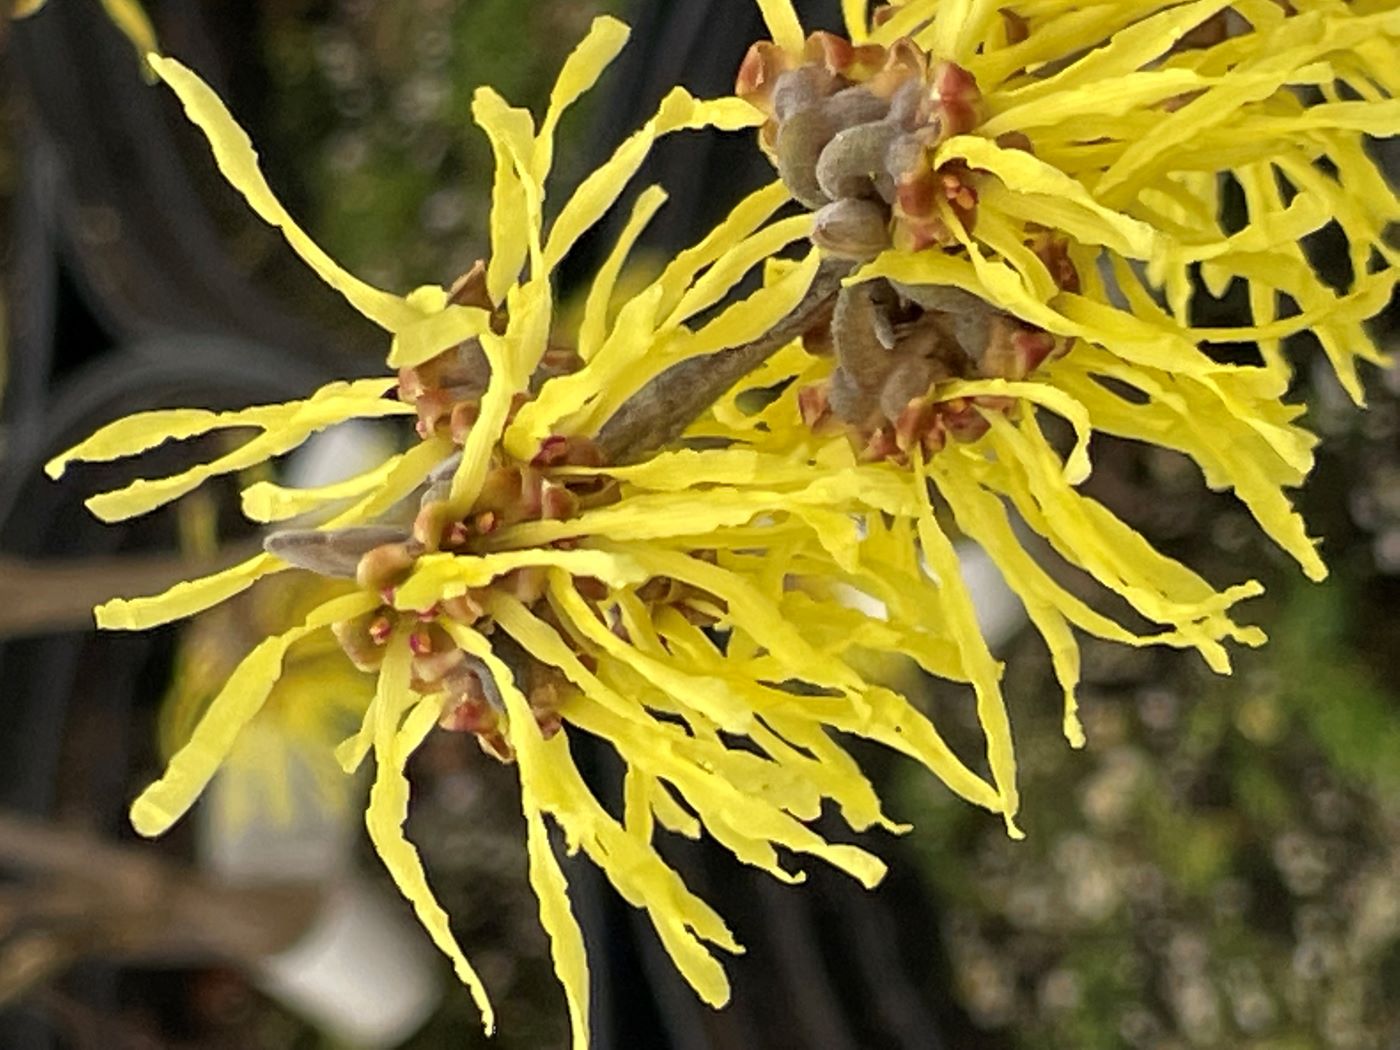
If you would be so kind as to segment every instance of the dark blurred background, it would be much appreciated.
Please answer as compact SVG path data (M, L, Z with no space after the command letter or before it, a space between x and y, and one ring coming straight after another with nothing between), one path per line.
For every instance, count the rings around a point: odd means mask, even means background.
M1026 797L1023 844L906 763L863 753L911 835L872 843L893 871L874 894L820 870L797 889L750 874L703 844L678 843L670 855L750 949L729 964L736 1001L718 1015L699 1004L671 968L648 926L583 863L568 867L592 953L598 1049L1124 1048L1400 1048L1400 617L1400 373L1369 373L1370 410L1355 412L1302 338L1298 390L1323 441L1317 473L1299 498L1334 574L1324 585L1306 584L1229 499L1206 494L1196 471L1175 454L1099 440L1093 491L1133 525L1219 583L1258 576L1270 589L1250 610L1273 639L1264 651L1239 653L1234 678L1215 679L1194 657L1085 642L1085 751L1072 753L1060 735L1057 691L1040 641L1008 620L1002 641ZM80 500L128 468L85 469L56 486L37 468L107 419L157 405L225 407L294 397L329 379L379 370L384 341L309 273L223 182L167 91L143 84L130 48L90 0L52 0L45 12L0 36L0 363L0 1050L486 1045L469 998L421 941L406 908L344 815L323 821L335 843L313 866L244 863L217 822L189 820L158 846L134 843L124 807L158 769L174 703L196 704L272 610L245 603L204 629L99 636L87 630L90 604L114 593L149 592L249 541L227 488L118 528L95 522ZM633 44L566 125L553 201L647 116L672 83L721 94L761 25L750 0L188 0L150 5L164 47L210 80L253 136L278 194L333 256L367 279L395 289L450 280L484 253L491 162L470 118L471 90L485 82L539 113L561 60L596 13L621 14L635 27ZM565 1046L565 1016L528 886L513 777L456 736L437 734L415 761L414 837L469 955L480 964L500 1008L500 1050ZM744 135L668 139L636 185L660 180L672 195L646 246L659 254L688 242L770 172ZM293 987L312 967L309 943L341 943L325 987ZM254 828L268 857L307 834ZM836 25L835 2L801 5L809 26ZM583 274L607 238L581 244L565 274ZM590 772L606 795L616 772L601 754ZM347 916L343 943L325 932L326 916ZM1240 308L1229 298L1202 304L1217 319ZM1324 231L1313 247L1325 266L1333 246ZM1393 311L1377 337L1394 347ZM167 467L189 450L158 452Z

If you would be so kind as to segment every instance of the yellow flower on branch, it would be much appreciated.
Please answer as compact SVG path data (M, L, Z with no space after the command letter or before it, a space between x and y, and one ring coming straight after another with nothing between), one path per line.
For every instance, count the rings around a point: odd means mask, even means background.
M1197 346L1256 342L1270 371L1287 376L1279 340L1301 331L1315 334L1352 398L1362 400L1355 359L1380 360L1363 324L1388 303L1400 254L1385 236L1400 214L1395 193L1365 149L1362 136L1400 133L1395 55L1400 15L1390 4L1350 4L1335 0L1098 4L917 0L877 8L868 25L863 2L845 4L851 41L820 32L805 38L787 0L760 0L775 42L754 45L739 76L739 91L770 114L761 138L796 194L817 211L817 242L870 263L855 279L962 288L1050 338L997 361L998 369L1028 371L1071 338L1097 342L1140 364L1196 374L1211 366ZM1254 325L1222 328L1191 325L1195 273L1218 296L1235 280L1247 286ZM1331 221L1345 234L1351 274L1340 292L1316 272L1299 241ZM1241 191L1243 216L1224 201L1227 180ZM1108 289L1082 286L1113 263Z
M883 639L898 627L832 633L819 646L794 624L780 566L754 565L753 545L785 544L784 531L751 526L752 501L732 500L714 525L683 492L630 504L600 466L607 459L644 457L653 445L657 376L700 361L720 376L822 301L818 250L737 302L731 291L758 263L812 232L809 216L769 221L790 195L780 182L751 193L720 225L624 302L613 295L630 249L665 198L655 186L640 194L617 244L592 281L572 347L556 329L551 277L571 245L613 205L658 136L689 127L754 127L763 117L741 99L699 102L680 89L545 221L553 131L565 109L593 83L626 40L622 24L602 18L566 63L541 122L482 88L473 109L495 152L491 257L448 289L425 287L403 297L371 287L340 268L301 230L268 188L250 143L212 91L178 61L152 54L147 59L207 136L223 174L319 275L394 337L389 359L398 376L329 384L302 401L217 413L192 408L144 413L110 424L48 465L56 478L74 461L108 461L218 430L253 431L249 440L205 464L92 497L88 507L109 522L156 510L204 483L291 452L318 431L352 419L412 417L418 442L377 467L335 484L300 491L261 481L243 490L244 514L269 525L319 515L320 525L274 531L263 554L216 575L179 584L162 595L110 601L96 611L101 627L139 630L199 613L290 567L308 568L336 582L282 632L263 639L236 668L130 815L140 833L157 836L182 817L237 748L239 733L287 688L284 676L333 635L349 661L376 681L359 730L336 750L347 773L373 753L376 769L366 820L371 838L400 888L493 1025L487 993L455 939L403 828L409 799L405 763L433 727L475 735L485 752L519 765L531 874L567 997L577 1046L587 1043L587 971L563 873L550 845L545 816L602 868L628 902L646 909L674 962L707 1003L723 1004L729 984L711 949L740 950L722 919L687 889L653 846L655 825L695 838L703 829L743 861L795 882L786 854L817 856L873 886L884 865L859 847L827 841L807 826L832 800L853 828L893 827L861 770L829 734L832 729L879 741L921 762L967 800L1002 813L1004 799L952 753L924 714L856 670L869 633ZM608 814L576 769L570 746L582 736L606 741L627 764L624 813ZM941 673L960 674L955 656L939 638L910 630L907 645ZM813 604L839 628L851 619L837 602ZM724 646L704 626L729 635Z
M1361 327L1394 288L1393 253L1381 235L1397 208L1358 141L1396 121L1381 48L1398 28L1386 10L1332 3L1067 4L913 0L866 18L864 4L844 3L852 40L804 32L786 0L760 0L775 42L757 45L739 73L739 98L700 102L679 88L566 202L547 201L557 123L623 47L626 27L601 18L565 64L542 119L481 88L472 109L494 152L490 258L452 285L393 295L346 273L294 222L262 178L252 145L211 90L176 60L147 57L207 137L224 176L326 282L392 336L390 377L329 384L302 401L220 414L193 409L146 413L112 424L49 465L113 459L221 429L254 435L208 464L92 497L90 508L113 522L159 508L207 481L291 452L317 431L354 418L412 417L418 440L373 470L315 490L256 483L242 493L248 518L282 527L256 559L153 597L114 600L98 609L99 625L134 630L193 615L295 566L337 581L283 633L263 639L237 668L131 816L142 834L160 834L192 806L296 657L331 637L375 687L358 731L336 749L345 770L376 760L366 825L380 856L493 1025L490 1004L402 831L409 801L405 764L433 727L474 735L486 752L519 768L530 868L579 1047L588 1039L588 969L546 817L650 918L673 961L707 1003L723 1004L729 985L712 949L740 950L732 934L656 852L655 829L712 837L743 861L795 882L790 855L817 856L872 886L884 867L865 850L822 838L808 825L832 801L853 828L894 827L836 732L875 740L914 758L1017 833L1015 761L999 666L980 631L954 543L959 532L985 548L1047 641L1066 698L1065 733L1078 745L1076 630L1121 642L1196 649L1216 671L1229 670L1228 644L1264 641L1231 612L1258 584L1217 589L1081 494L1094 431L1144 440L1191 456L1213 488L1232 488L1268 534L1315 578L1326 571L1285 493L1311 469L1313 441L1282 398L1289 376L1276 340L1314 330L1354 394L1354 356L1376 356ZM588 288L577 332L558 324L552 279L569 249L613 207L659 136L702 126L759 130L780 174L634 294L617 292L630 252L666 195L646 188ZM897 654L973 690L990 783L952 752L923 713L868 673L872 654ZM1023 526L1132 607L1139 621L1122 624L1081 602L1020 541ZM1248 281L1255 324L1226 330L1193 326L1189 301L1197 268L1209 285ZM1353 248L1353 285L1340 293L1319 281L1296 242L1335 213ZM578 771L571 748L585 737L605 742L626 764L622 814L608 813ZM1249 221L1227 226L1217 178L1227 172L1244 188ZM1203 344L1260 341L1260 365L1222 365ZM765 262L768 280L743 299L733 289ZM814 245L800 261L774 257L806 239ZM1304 107L1297 87L1338 96ZM812 212L773 218L793 196ZM1280 293L1301 311L1280 319Z
M1065 735L1082 744L1074 697L1080 663L1073 629L1125 643L1194 647L1217 672L1230 669L1224 642L1262 644L1263 633L1231 619L1231 605L1260 591L1252 580L1219 592L1076 490L1090 473L1090 439L1095 430L1176 450L1195 460L1211 488L1234 490L1267 534L1317 580L1327 571L1285 493L1308 475L1315 439L1294 424L1303 409L1282 402L1290 376L1278 340L1304 330L1316 333L1345 387L1360 400L1355 358L1381 360L1362 325L1392 298L1397 254L1384 237L1400 206L1361 144L1361 134L1400 131L1392 59L1400 18L1384 5L1229 3L1063 5L914 1L878 9L867 24L864 3L845 4L850 38L804 33L788 0L759 0L773 38L749 51L737 90L769 114L759 138L793 195L814 210L814 243L859 265L837 299L829 327L786 349L733 389L690 434L723 451L667 453L620 477L642 497L684 475L699 505L748 498L754 513L810 529L798 585L820 590L836 580L885 602L889 624L917 630L935 608L977 695L993 775L1008 818L1017 808L1013 758L997 666L980 634L950 540L955 528L987 550L1047 642L1065 695ZM1056 556L1120 595L1151 629L1129 628L1090 609L1026 552L1017 528L1038 532ZM1190 323L1194 268L1216 292L1235 278L1247 282L1255 324L1205 329ZM1315 273L1297 242L1335 217L1349 241L1351 286L1340 294ZM1224 364L1204 346L1254 342L1263 353L1257 366ZM1236 228L1221 202L1225 177L1243 187L1248 219ZM923 604L899 600L896 577L928 594ZM1042 423L1050 416L1073 438L1061 443ZM1324 102L1306 106L1301 89L1320 89ZM1299 309L1280 320L1282 296ZM917 544L923 570L906 560Z

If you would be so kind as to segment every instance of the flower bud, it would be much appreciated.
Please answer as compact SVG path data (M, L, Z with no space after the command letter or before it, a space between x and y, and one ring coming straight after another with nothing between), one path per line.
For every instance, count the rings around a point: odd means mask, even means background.
M818 183L823 193L834 201L842 199L874 196L874 177L884 171L886 155L892 142L904 133L896 124L881 121L860 124L838 132L823 149L817 161L815 172Z
M860 260L871 259L890 246L889 217L886 207L876 201L846 198L821 207L814 217L812 242L827 252L838 257Z
M368 551L359 559L355 574L358 585L368 590L381 592L392 588L403 581L411 571L422 546L415 541L382 544Z

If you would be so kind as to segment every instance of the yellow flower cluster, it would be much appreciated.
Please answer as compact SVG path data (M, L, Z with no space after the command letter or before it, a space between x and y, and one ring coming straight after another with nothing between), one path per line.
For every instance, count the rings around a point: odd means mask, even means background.
M548 520L512 520L512 505L495 503L499 480L534 471L535 496L566 491L582 468L549 463L550 439L592 433L624 397L669 366L761 336L799 303L817 268L817 252L777 281L692 328L687 321L720 302L751 267L811 230L808 217L763 224L788 197L779 185L749 196L721 225L625 304L611 302L627 252L665 196L655 188L641 194L621 239L591 285L577 344L580 368L548 379L530 396L530 380L548 354L553 306L549 276L570 245L609 209L657 136L688 126L751 126L762 118L739 99L701 104L680 91L562 206L546 232L541 216L553 131L564 109L593 83L626 38L621 24L603 18L567 63L538 132L531 117L483 88L474 110L497 150L492 260L482 275L486 305L465 305L435 287L399 297L371 288L335 266L279 206L259 172L250 144L212 92L179 62L152 53L146 59L207 135L224 174L327 282L391 333L400 389L428 380L445 353L471 343L488 362L487 381L464 428L430 425L421 402L385 399L394 378L330 384L302 402L222 413L191 409L143 413L111 424L48 465L55 478L73 461L104 461L218 430L255 430L256 436L209 463L90 498L89 508L111 522L155 510L218 475L232 474L294 449L319 430L352 419L418 415L422 441L371 471L323 488L297 491L261 481L244 490L243 509L252 520L272 523L336 507L316 532L334 538L380 521L427 484L442 487L447 521L478 526L466 543L419 550L391 585L365 568L382 545L359 559L360 587L347 583L290 629L262 641L233 672L162 776L133 804L132 821L144 835L160 834L188 810L275 690L290 650L321 632L370 636L378 686L359 733L337 751L348 772L373 751L377 768L367 816L370 835L391 872L492 1023L486 992L454 940L402 829L409 801L404 763L435 724L459 718L434 662L464 654L478 662L477 683L498 706L506 756L517 760L530 836L531 871L581 1044L586 1031L587 983L580 936L545 829L544 813L606 871L624 897L650 911L663 943L702 997L718 1006L728 998L727 978L704 945L740 950L721 918L689 892L652 846L653 823L695 837L702 827L738 856L791 881L777 849L822 857L872 886L883 874L881 862L857 847L829 844L807 826L830 798L856 828L887 825L872 787L826 731L835 729L880 740L919 759L973 801L997 809L996 794L954 757L928 721L901 697L866 681L834 651L814 644L790 623L768 587L722 565L710 529L695 526L685 495L637 505L614 499L568 542L538 538ZM154 597L114 600L98 608L98 623L110 629L143 629L207 610L291 564L271 552ZM609 815L586 786L569 753L570 728L607 740L628 763L625 814ZM571 692L546 713L526 690L540 666ZM696 624L717 623L763 654L738 661ZM799 679L822 692L800 696L779 684ZM430 477L452 461L455 433L461 454L445 480ZM502 526L486 530L480 519L500 513ZM758 750L733 744L728 734L745 736Z
M761 485L771 498L756 514L834 514L807 542L805 574L882 596L894 590L876 569L882 552L919 546L935 584L910 571L926 599L888 604L889 621L941 633L959 652L958 678L972 681L989 739L989 761L1007 812L1015 811L1013 770L996 665L977 629L945 527L953 527L987 551L1047 642L1066 698L1065 733L1076 746L1084 741L1074 711L1079 659L1072 628L1119 642L1196 648L1216 671L1229 671L1225 640L1260 645L1264 634L1230 619L1230 606L1260 590L1252 580L1221 591L1159 552L1076 487L1090 473L1089 440L1096 430L1177 450L1194 460L1213 489L1233 489L1268 535L1317 580L1327 571L1285 493L1311 470L1314 438L1294 424L1303 409L1281 401L1290 378L1279 339L1304 330L1316 334L1346 389L1361 400L1355 359L1382 360L1362 325L1391 299L1397 254L1384 237L1400 206L1361 144L1361 135L1400 131L1392 61L1400 13L1383 5L1314 4L1076 4L906 3L883 9L868 27L862 4L847 5L852 45L804 35L787 2L762 2L776 44L756 46L739 89L768 107L779 171L804 149L811 109L783 112L784 75L828 77L826 116L837 120L854 91L894 94L887 78L903 62L935 107L916 137L917 163L892 172L890 226L834 246L866 261L846 281L853 305L876 284L895 289L883 351L856 305L846 315L864 324L865 340L834 324L835 359L792 346L729 394L691 435L724 442L728 451L697 458L670 452L626 478L643 491L680 472L711 495ZM1041 535L1057 555L1123 598L1156 631L1136 632L1091 610L1025 552L1017 522ZM1190 324L1194 266L1212 291L1246 281L1255 324L1207 329ZM890 383L903 360L925 352L938 368L884 414L848 394L861 368ZM1313 271L1298 241L1335 218L1348 238L1354 274L1340 295ZM825 127L816 175L835 157L870 126ZM1226 176L1243 187L1248 220L1229 232L1219 194ZM1263 350L1259 366L1223 364L1205 346L1249 342ZM1070 425L1073 446L1056 445L1041 424L1047 413ZM910 199L923 202L929 222L909 244ZM823 178L818 218L847 206ZM980 345L958 326L964 312L983 310ZM756 413L739 408L779 383L784 391ZM1326 101L1305 106L1297 87L1320 88ZM1010 331L1000 358L996 325ZM1282 295L1298 309L1279 319ZM855 407L832 413L838 393ZM800 191L802 172L784 175Z
M1400 17L1385 4L1325 2L1066 3L1061 0L916 0L875 11L845 2L850 40L804 33L787 0L759 0L772 34L740 71L739 97L701 102L679 89L565 203L545 209L557 123L623 47L626 27L601 18L566 63L541 120L481 88L472 109L495 152L490 260L453 286L396 295L366 285L329 259L272 196L250 143L212 91L182 64L152 52L145 59L203 131L226 178L324 280L392 335L389 377L328 385L303 401L218 414L195 409L146 413L112 424L49 465L116 458L220 429L254 430L251 439L205 465L91 498L92 511L112 522L156 509L203 483L290 452L320 430L354 418L413 417L419 440L377 468L327 487L299 491L260 481L243 492L245 514L267 524L320 514L319 526L274 534L265 553L220 574L98 608L100 626L136 630L190 616L296 565L333 577L323 601L243 660L131 816L139 832L159 835L189 809L273 691L294 645L330 634L376 685L360 730L336 751L347 772L375 757L367 827L390 872L493 1025L487 993L456 942L403 828L410 798L404 764L436 725L471 733L519 772L531 874L579 1047L587 1044L589 975L546 816L651 920L674 962L707 1003L723 1004L729 985L711 949L741 950L726 925L656 852L655 829L712 837L741 860L794 882L787 855L813 855L874 886L884 866L862 848L825 841L809 824L832 801L852 828L896 827L836 734L867 737L917 759L961 796L1013 822L1019 805L1001 669L980 631L953 541L961 535L984 547L1046 641L1065 694L1065 734L1078 746L1076 630L1127 644L1195 648L1216 671L1229 671L1226 642L1260 645L1264 634L1230 615L1257 583L1217 589L1080 493L1095 431L1178 450L1197 463L1210 487L1233 490L1267 533L1315 579L1326 571L1284 491L1307 476L1313 442L1282 398L1290 376L1279 342L1294 332L1316 332L1346 388L1361 397L1354 359L1379 359L1362 326L1393 291L1395 254L1383 235L1400 208L1362 148L1361 134L1397 131L1392 55ZM556 323L552 276L571 246L613 207L659 136L694 127L757 128L781 178L740 202L720 225L624 302L617 291L630 251L666 197L657 186L642 191L615 246L592 278L576 334ZM640 402L667 405L668 370L752 347L796 316L801 332L707 405L679 442L611 449L607 425ZM974 691L989 780L954 755L924 714L870 670L893 653ZM1023 528L1126 602L1141 620L1124 626L1075 597L1022 541ZM578 771L570 742L604 740L626 764L623 813L608 813ZM1210 290L1245 280L1255 323L1235 329L1191 324L1196 272ZM1335 218L1350 242L1351 287L1339 292L1315 275L1298 240ZM1258 342L1259 365L1223 364L1203 346ZM1234 224L1219 196L1226 176L1242 187L1248 219ZM765 286L736 302L733 288L760 264ZM820 283L841 258L849 274L834 297ZM815 212L773 219L793 196ZM808 239L815 245L797 262L777 255Z

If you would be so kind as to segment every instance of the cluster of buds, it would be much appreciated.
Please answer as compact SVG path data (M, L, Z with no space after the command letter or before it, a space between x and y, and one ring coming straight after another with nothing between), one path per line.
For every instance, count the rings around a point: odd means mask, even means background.
M409 540L375 547L361 558L361 575L389 571L382 579L363 581L378 586L385 602L370 614L334 625L333 631L343 651L360 671L376 671L382 664L386 647L394 636L405 636L412 655L411 688L425 695L442 694L444 703L438 725L447 731L473 734L484 751L504 763L515 757L505 733L505 707L491 672L476 658L461 650L440 623L447 618L491 635L494 629L486 610L485 591L474 589L414 612L392 607L394 580L402 580L412 569L415 541ZM521 653L519 683L546 739L559 730L558 711L564 692L549 670ZM506 593L530 605L541 603L546 581L542 571L525 568L491 583L492 591Z
M479 661L462 651L436 622L443 616L490 633L483 592L471 590L412 614L392 609L395 588L410 575L419 556L432 552L471 553L479 549L481 540L503 527L529 521L566 520L583 508L612 500L616 486L591 476L551 479L547 467L561 465L598 464L597 452L585 438L547 440L531 464L499 463L490 468L469 514L453 513L450 502L450 480L459 457L448 459L429 481L411 529L366 549L356 562L355 577L361 588L380 594L386 604L362 621L339 625L336 634L350 659L363 670L377 666L390 636L406 631L413 654L413 688L426 694L442 693L445 698L441 728L475 735L483 750L503 762L515 757L503 730L504 706L490 673ZM520 653L521 686L546 738L558 731L563 682L536 661ZM543 568L527 567L508 572L490 585L494 592L508 595L529 606L541 606L548 579Z
M428 614L404 613L386 605L360 618L335 624L332 629L342 649L358 669L372 673L380 668L388 642L397 634L405 634L412 654L411 688L425 695L443 694L444 703L439 725L446 730L474 734L483 750L504 763L513 760L513 751L504 732L504 707L491 674L480 662L462 651L435 620L444 615L474 625L482 619L482 609L468 595L445 603ZM542 729L551 734L559 728L553 709L542 705L536 708L532 697L531 706Z
M939 401L934 393L912 400L892 425L879 427L867 439L863 452L864 457L871 460L889 459L902 463L917 445L927 457L939 451L950 441L971 442L983 436L991 427L986 415L993 412L1011 416L1019 402L1012 398L993 396L960 397Z
M885 250L961 249L954 229L972 231L977 217L979 173L959 159L936 164L938 145L981 124L981 94L973 75L955 63L935 60L907 36L887 45L856 45L830 33L816 32L795 52L766 41L752 46L739 72L736 92L768 115L759 139L792 195L815 212L812 239L826 254L863 262ZM812 427L843 426L871 459L902 458L917 441L932 453L952 440L973 441L988 429L982 411L1004 409L999 400L964 404L937 399L938 385L954 379L1025 379L1045 362L1068 352L1069 341L1020 320L977 297L954 288L874 280L841 289L831 314L802 335L809 352L835 354L836 366L829 380L799 393L804 417ZM1029 245L1063 291L1079 291L1079 279L1064 239L1048 231L1031 232ZM1013 131L996 140L1002 148L1033 149L1027 136ZM1009 38L1025 38L1026 23L1003 11ZM877 23L894 9L876 11Z
M909 250L954 243L940 208L944 203L966 228L974 224L977 198L972 172L959 160L933 167L934 150L945 139L971 131L980 121L980 93L972 74L952 62L936 61L906 37L888 46L856 45L826 32L811 34L801 54L792 54L767 41L752 46L741 67L735 92L768 114L759 139L793 196L815 211L813 241L831 254L865 260L892 246Z
M926 457L941 451L950 441L971 442L983 436L991 428L986 415L992 411L1012 416L1018 403L1014 398L987 395L941 398L936 389L909 400L895 419L853 427L842 423L832 409L829 382L811 385L799 392L799 409L805 424L817 433L845 432L850 436L864 462L889 461L904 465L912 451L918 446Z
M458 445L463 444L479 410L479 402L489 377L489 365L478 341L473 338L415 367L399 369L398 396L403 402L414 405L418 413L417 430L423 439L446 431ZM491 327L498 333L503 333L508 319L503 308L495 308L487 292L485 262L479 261L453 284L449 298L452 304L483 309L491 312Z
M464 444L479 415L480 400L489 379L490 367L478 340L473 338L451 348L421 364L399 370L397 394L400 400L415 407L417 414L417 432L424 440L435 435L447 435L459 447ZM493 304L486 289L486 262L479 261L453 284L449 298L451 304L482 309L489 313L491 329L499 335L505 331L508 320L506 307ZM550 346L532 378L530 390L535 391L549 378L575 371L582 363L573 349ZM512 415L530 395L521 393L512 407Z
M583 509L611 502L617 487L606 479L592 476L562 478L551 475L539 458L530 464L498 463L489 469L472 509L466 515L453 510L450 500L451 476L458 459L454 457L431 479L411 528L410 540L418 551L469 552L476 538L490 535L502 527L528 521L570 519ZM597 452L591 442L574 440L564 448L560 458L549 465L597 465ZM374 586L362 578L362 586Z
M583 510L615 501L618 483L601 473L557 468L602 466L602 455L588 438L556 436L545 439L529 463L508 460L498 451L470 511L463 513L451 504L451 484L462 454L450 456L429 476L411 526L376 524L336 530L288 529L271 534L265 542L266 549L290 563L325 576L354 578L361 588L381 598L374 612L334 625L335 638L355 666L367 672L379 669L391 639L405 638L412 653L412 688L427 696L442 695L441 728L474 735L485 752L506 763L515 758L505 731L506 710L491 672L478 659L460 649L442 624L452 620L494 637L493 645L507 660L546 738L558 731L560 706L570 687L560 673L519 650L494 629L486 589L472 589L417 611L395 608L396 592L423 556L436 552L470 555L490 549L488 537L509 526L532 521L571 519ZM490 582L489 594L510 596L556 627L561 637L570 637L545 598L548 581L545 568L523 566ZM638 590L637 597L651 608L669 604L696 623L713 623L714 598L670 579L654 579ZM600 581L580 581L580 589L605 624L617 621L612 595ZM593 670L592 657L580 650L578 659ZM560 539L555 545L570 547L576 540Z
M1006 410L1001 398L978 398L966 404L939 398L938 387L951 380L999 379L1023 381L1044 363L1068 352L1070 341L1022 321L959 289L873 280L841 289L828 327L803 337L810 352L833 352L837 364L828 380L799 392L799 403L805 422L816 430L846 429L868 459L902 458L917 440L930 453L942 448L948 439L972 442L988 429L980 410ZM1038 249L1062 288L1077 288L1077 277L1062 244L1047 237Z
M406 635L413 655L411 687L425 695L442 694L445 700L439 726L447 731L473 734L484 751L504 763L515 758L505 732L505 706L491 672L476 658L461 650L440 623L446 617L494 637L493 646L511 665L514 676L546 740L558 732L561 725L560 709L572 686L560 672L513 645L496 631L487 611L486 591L474 589L417 612L393 609L393 577L365 582L380 586L386 602L370 614L334 626L340 646L359 669L369 671L381 666L385 647L394 635ZM693 623L710 626L719 614L714 597L686 583L656 577L638 589L635 596L653 611L662 606L672 606ZM524 604L566 640L573 638L545 598L547 579L542 569L527 568L512 572L490 583L492 593L507 593ZM576 580L577 589L598 612L600 620L626 640L626 633L608 587L599 580ZM388 563L378 551L393 548L400 565L413 540L368 551L361 565ZM590 672L597 672L596 659L589 653L578 649L574 654Z

